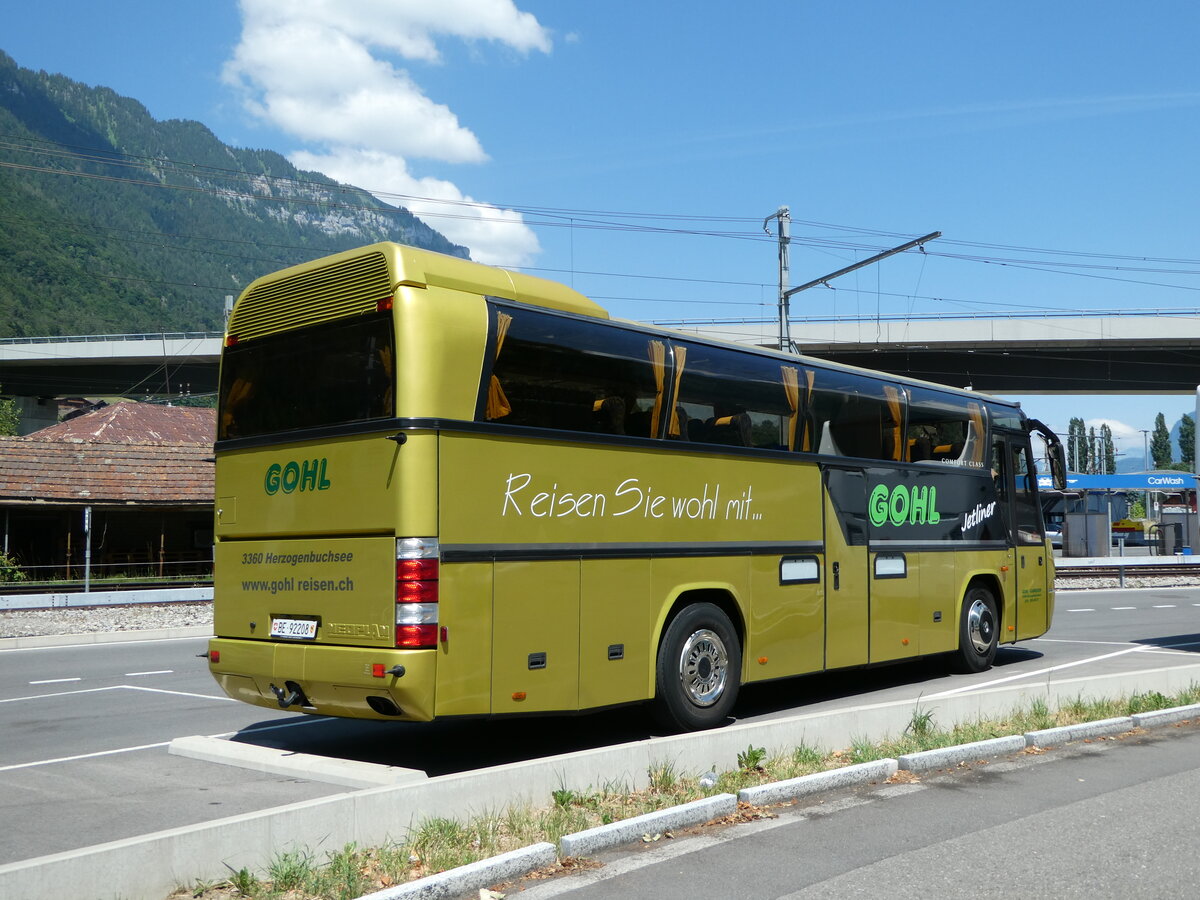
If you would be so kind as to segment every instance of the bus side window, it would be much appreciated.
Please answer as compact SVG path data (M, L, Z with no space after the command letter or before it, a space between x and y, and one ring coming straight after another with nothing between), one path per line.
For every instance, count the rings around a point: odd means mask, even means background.
M813 386L811 408L814 432L817 437L816 452L823 454L886 460L897 460L903 453L904 394L899 388L866 378L855 373L829 369L817 369Z
M983 468L986 443L986 429L982 404L962 397L924 388L914 387L908 390L910 397L905 438L908 461L914 462L929 462L978 468Z
M525 309L511 308L511 313L497 310L494 324L496 349L492 369L485 377L486 394L476 420L495 420L503 424L599 434L656 437L654 410L662 408L666 362L664 346L633 330Z
M804 411L804 398L800 389L801 374L796 366L781 365L779 359L723 348L676 344L676 360L684 350L685 367L678 371L676 402L681 424L677 431L673 428L669 436L694 442L777 451L795 450Z

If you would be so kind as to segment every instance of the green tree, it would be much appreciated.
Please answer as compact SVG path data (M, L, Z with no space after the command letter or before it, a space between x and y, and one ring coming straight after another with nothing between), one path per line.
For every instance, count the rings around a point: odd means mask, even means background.
M1164 469L1169 467L1172 461L1172 451L1168 428L1167 428L1164 415L1160 412L1156 416L1154 428L1152 432L1150 448L1154 469Z
M12 583L27 581L27 575L20 567L15 557L8 555L0 550L0 583Z
M5 398L0 398L0 435L17 435L19 426L19 411L17 405L13 400Z
M1086 439L1084 422L1082 418L1072 417L1069 422L1068 437L1068 470L1081 473L1086 471Z
M1099 454L1097 451L1097 437L1094 425L1088 431L1086 446L1087 446L1087 467L1086 471L1091 474L1099 474Z
M1195 422L1192 416L1185 414L1182 417L1178 442L1180 450L1180 459L1187 467L1186 471L1191 471L1195 461Z
M1110 475L1116 473L1116 465L1115 458L1116 454L1112 431L1110 427L1106 424L1102 424L1101 429L1101 433L1103 468L1102 474Z

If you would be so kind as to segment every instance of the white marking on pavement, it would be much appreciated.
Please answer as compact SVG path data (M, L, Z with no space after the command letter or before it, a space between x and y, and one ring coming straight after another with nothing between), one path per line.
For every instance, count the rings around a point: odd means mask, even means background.
M1176 604L1160 604L1159 605L1155 605L1152 607L1158 609L1169 608L1176 608Z
M31 685L52 684L61 683L78 682L83 679L80 677L73 677L69 678L51 679L30 681L27 683Z
M57 763L68 762L100 757L142 750L168 746L169 742L160 742L151 744L101 751L73 756L42 760L0 767L0 772L16 770Z
M1074 661L1060 665L1052 666L986 682L968 685L928 696L927 699L941 698L965 692L983 689L1009 682L1033 677L1048 673L1136 652L1145 651L1146 647L1142 645L1136 645L1125 649L1102 655Z
M174 670L156 670L152 671L132 672L124 673L125 677L145 676L167 674L173 674Z
M1132 610L1136 610L1138 607L1127 606L1123 607L1114 607L1110 609L1117 611Z
M53 698L78 695L119 689L120 686L109 686L107 687L95 688L44 694L10 698L0 699L0 703L4 703L34 700L44 700Z
M119 687L130 690L158 693L171 695L192 697L211 700L215 700L233 702L239 702L233 698L225 696L210 695L183 691L177 691L134 685L120 685Z
M1076 609L1068 609L1067 612L1092 612L1097 611L1093 608L1080 608Z
M60 692L0 699L0 703L6 703L22 701L41 700L105 691L122 690L141 691L193 697L210 700L238 702L232 698L221 696L161 689L132 685L113 685L105 687Z

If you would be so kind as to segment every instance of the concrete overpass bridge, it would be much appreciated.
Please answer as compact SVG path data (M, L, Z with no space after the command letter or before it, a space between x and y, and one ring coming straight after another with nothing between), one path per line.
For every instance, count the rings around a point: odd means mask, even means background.
M222 334L215 332L168 333L70 336L0 339L0 384L5 395L23 397L44 397L200 393L215 391Z
M804 354L997 394L1193 393L1200 382L1200 310L1140 310L1053 314L1017 314L998 316L814 317L792 321L792 339ZM0 385L5 395L22 398L25 411L35 415L39 398L121 395L128 396L215 392L221 335L213 332L0 339ZM681 330L749 345L777 347L775 321L726 321L660 323Z
M791 336L801 353L849 364L997 394L1040 394L1193 393L1200 382L1200 310L1140 310L1132 312L1015 314L1002 316L815 317L791 320ZM778 347L776 321L737 322L725 321L663 325L749 345Z

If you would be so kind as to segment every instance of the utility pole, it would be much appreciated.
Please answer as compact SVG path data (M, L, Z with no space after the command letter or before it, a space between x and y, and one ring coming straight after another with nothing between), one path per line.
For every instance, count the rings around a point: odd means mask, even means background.
M803 291L819 285L826 285L831 280L915 247L921 247L925 243L940 237L942 232L936 231L910 241L808 282L798 287L785 290L781 280L780 300L781 336L787 332L782 318L787 314L788 306L791 297ZM781 343L781 349L792 349L790 335L786 348ZM785 207L781 212L787 212Z
M828 274L795 288L788 289L789 275L788 248L790 241L790 208L782 205L773 215L764 218L763 229L766 234L771 234L767 224L773 219L778 221L777 231L779 266L778 333L780 352L791 352L795 349L790 337L790 298L797 293L822 284L828 286L828 281L915 247L922 247L924 243L941 237L943 232L935 231Z
M782 205L776 213L764 219L763 228L765 233L770 234L767 224L773 219L777 220L778 260L779 267L778 282L778 330L779 348L781 352L787 352L791 350L789 319L789 295L786 290L790 279L788 248L790 241L790 208Z

